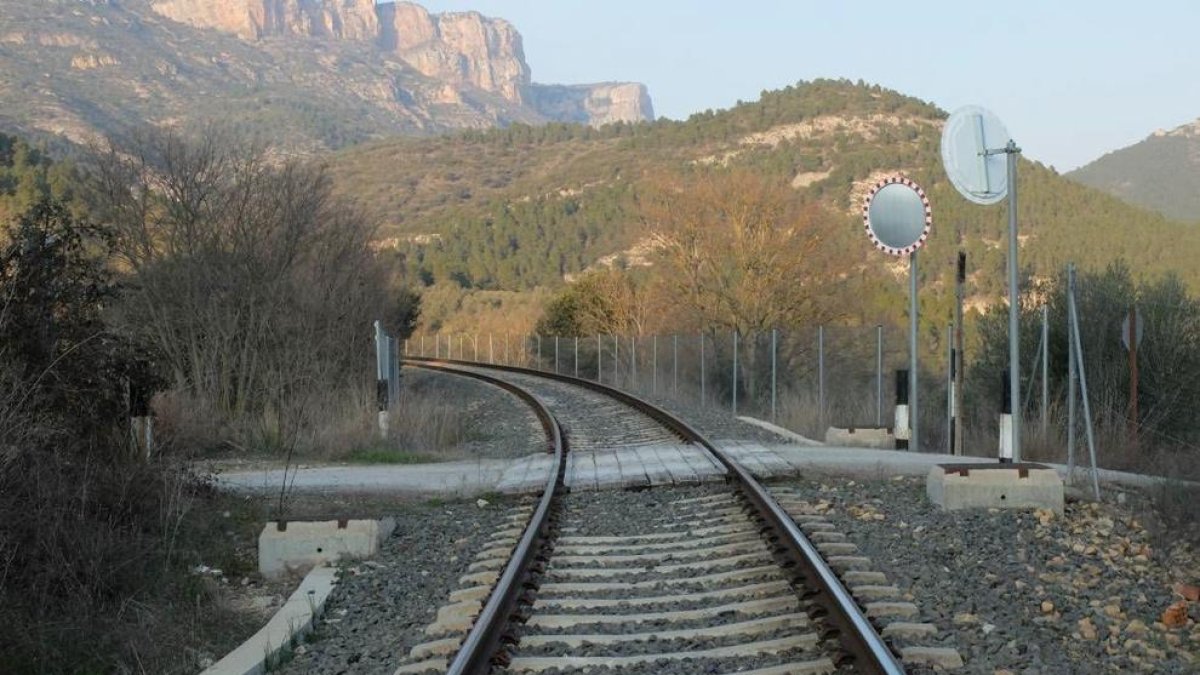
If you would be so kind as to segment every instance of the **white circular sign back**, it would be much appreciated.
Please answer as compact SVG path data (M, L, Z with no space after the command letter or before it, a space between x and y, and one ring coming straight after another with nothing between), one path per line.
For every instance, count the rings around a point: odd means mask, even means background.
M889 254L899 256L912 254L924 244L930 233L932 222L932 212L929 200L922 188L910 179L900 176L892 176L877 183L866 195L863 206L863 217L866 233L876 248Z
M959 109L952 114L944 126L941 141L941 152L944 168L951 182L963 197L972 202L983 205L995 204L1006 197L1008 191L1007 158L1005 153L987 154L989 150L1003 150L1011 139L1002 122L991 111L975 106L968 106Z

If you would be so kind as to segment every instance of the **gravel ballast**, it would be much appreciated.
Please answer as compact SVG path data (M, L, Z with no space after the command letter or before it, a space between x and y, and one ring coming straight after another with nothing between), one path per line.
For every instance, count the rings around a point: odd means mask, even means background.
M432 502L400 506L391 513L397 520L397 529L384 544L377 560L344 563L341 578L330 599L325 614L310 639L297 649L282 673L368 674L390 675L413 646L427 640L424 628L435 620L438 607L447 604L449 594L460 586L458 581L491 534L500 529L512 508L525 501L516 499L500 499L481 506L476 501Z
M1084 673L1196 673L1200 667L1191 654L1200 650L1200 630L1195 623L1170 631L1160 621L1163 611L1176 599L1172 584L1200 576L1200 558L1184 545L1169 551L1156 548L1134 509L1135 497L1126 496L1127 503L1068 503L1063 517L1047 511L941 511L926 499L924 479L904 478L868 481L828 478L820 481L781 481L824 511L830 521L920 607L922 620L938 624L939 636L934 640L958 649L967 666L958 672L995 674Z
M740 502L679 501L732 493L731 488L720 483L698 486L632 491L575 492L566 497L560 521L563 537L631 537L659 533L691 531L680 523L705 521L727 511L731 522L739 521ZM518 645L517 659L568 655L594 657L652 655L675 652L697 653L757 641L763 642L811 633L811 628L783 627L763 632L752 638L741 636L701 635L617 644L589 643L572 647L554 640L554 636L589 634L610 635L709 628L804 611L799 599L795 608L756 609L747 614L726 611L710 618L635 622L586 621L577 625L560 628L537 626L536 617L520 629L521 634L547 636L549 641L539 645ZM692 590L711 591L742 586L753 581L743 580L709 586L690 587L672 582L713 571L659 571L659 565L689 564L693 554L679 551L656 561L589 561L584 553L575 561L551 559L544 581L553 583L567 581L563 574L573 569L627 568L631 572L602 580L651 584L636 591L606 591L601 595L607 599L636 597L665 598ZM586 672L653 673L722 673L815 659L828 652L822 644L809 648L785 649L779 653L725 658L694 657L678 660L658 660L619 668L591 667ZM603 609L577 610L548 607L541 614L625 615L706 608L738 603L738 598L688 599L632 605L625 603ZM730 564L722 572L777 563L764 541L756 535L748 540L753 559ZM767 581L786 579L784 571L776 567L756 578ZM703 547L696 550L695 562L737 554L708 555ZM637 553L637 543L628 543L610 555ZM776 597L796 597L787 587L769 594ZM596 597L597 593L569 593L573 597ZM549 669L547 673L580 671Z

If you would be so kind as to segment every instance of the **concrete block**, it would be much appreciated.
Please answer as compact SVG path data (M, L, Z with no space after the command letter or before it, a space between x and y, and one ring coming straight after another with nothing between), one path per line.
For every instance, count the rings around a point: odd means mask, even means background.
M863 448L886 449L890 450L895 448L896 439L889 428L843 428L831 427L826 430L825 440L827 445L834 446Z
M1062 480L1054 469L1044 465L1032 463L997 464L945 464L934 466L927 475L927 493L931 501L946 510L981 508L1049 509L1061 515L1064 507L1064 489Z
M345 558L353 559L374 557L378 552L380 545L395 530L395 520L390 517L380 520L357 520L306 522L288 521L282 527L276 522L269 522L260 534L258 542L259 570L264 577L274 579L290 572L300 572L321 564Z

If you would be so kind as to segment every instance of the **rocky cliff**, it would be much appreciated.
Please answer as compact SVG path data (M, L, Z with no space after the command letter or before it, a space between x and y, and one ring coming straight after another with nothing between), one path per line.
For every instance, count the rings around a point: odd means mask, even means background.
M559 85L533 84L519 33L510 23L473 12L436 14L409 2L377 4L369 0L0 0L0 130L26 134L64 136L75 142L90 142L137 124L178 125L205 119L220 119L261 132L268 139L297 152L333 148L394 134L423 134L507 124L569 121L592 124L652 119L652 108L641 84Z
M499 96L516 105L531 103L536 111L553 120L597 124L653 120L652 106L644 85L625 83L568 86L534 85L524 54L521 36L509 22L474 12L432 14L422 6L408 2L375 4L375 0L155 0L151 5L158 14L195 27L214 29L254 41L291 37L370 43L388 57L397 58L423 75L457 88L470 87Z

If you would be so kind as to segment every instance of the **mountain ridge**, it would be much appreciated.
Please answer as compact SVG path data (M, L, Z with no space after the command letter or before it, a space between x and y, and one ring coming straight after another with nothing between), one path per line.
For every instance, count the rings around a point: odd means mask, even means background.
M0 128L30 136L62 135L76 143L94 142L105 136L117 136L139 122L171 127L200 119L218 119L266 134L271 142L293 151L310 152L397 134L423 135L517 123L580 122L597 125L653 119L653 106L644 84L606 82L593 85L545 85L533 82L519 33L510 23L474 12L435 14L412 2L375 4L373 0L50 0L34 5L16 0L0 0Z
M1200 223L1200 119L1169 129L1159 129L1137 143L1112 151L1065 175L1075 181L1106 192L1133 204L1152 209L1177 220Z

